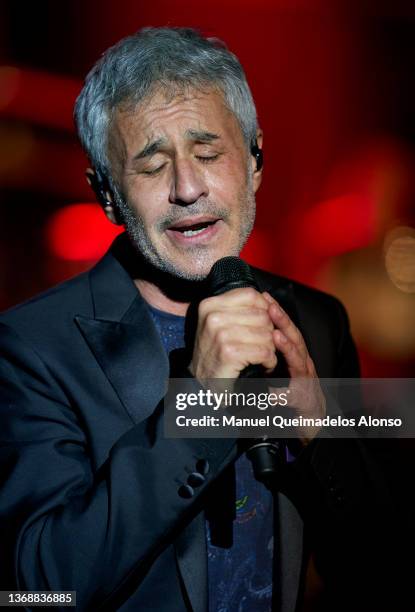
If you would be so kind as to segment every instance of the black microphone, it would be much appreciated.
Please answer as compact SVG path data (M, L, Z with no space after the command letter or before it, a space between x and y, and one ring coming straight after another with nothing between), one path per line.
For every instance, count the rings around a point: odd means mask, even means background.
M260 291L250 267L238 257L228 256L217 261L213 266L207 278L208 296L220 295L232 289L250 287ZM253 440L246 453L252 464L255 478L270 488L280 465L285 462L285 446L282 440L265 438ZM262 364L252 364L243 369L239 376L241 378L263 378L267 372Z
M252 272L248 264L239 258L234 256L227 256L217 261L213 266L207 278L208 296L217 296L233 289L249 287L253 288L258 291L260 291ZM240 378L261 378L265 376L266 370L261 364L251 364L244 369L240 374Z

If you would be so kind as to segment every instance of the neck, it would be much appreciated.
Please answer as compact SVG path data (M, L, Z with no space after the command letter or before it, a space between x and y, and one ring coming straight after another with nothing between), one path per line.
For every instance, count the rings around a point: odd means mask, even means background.
M169 297L161 288L147 280L139 278L140 279L134 279L134 282L146 302L155 308L162 311L181 316L185 316L187 312L190 302L185 302L176 300Z
M205 283L201 281L190 281L181 279L159 270L150 264L140 256L125 235L125 240L119 240L115 254L123 266L129 273L142 296L150 305L162 311L185 317L190 303L200 301L205 293Z

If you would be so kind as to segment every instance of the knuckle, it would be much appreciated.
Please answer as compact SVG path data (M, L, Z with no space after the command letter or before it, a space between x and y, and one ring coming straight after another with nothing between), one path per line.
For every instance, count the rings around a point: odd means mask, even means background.
M221 319L219 313L210 311L206 316L205 319L205 323L206 327L209 332L213 332L217 329L220 324Z
M252 309L252 314L255 318L257 323L269 329L273 329L273 325L271 320L266 310L257 307Z
M264 309L266 303L265 298L263 298L261 294L255 289L251 287L247 287L242 290L244 292L244 296L245 300L249 303L252 308L259 308Z
M198 310L198 314L199 318L204 318L207 314L209 312L210 304L210 298L206 298L199 303Z
M252 287L247 287L243 289L243 290L246 296L251 299L255 299L257 295L259 295L257 291Z
M220 357L222 361L230 361L233 359L235 351L233 345L229 344L222 344L220 348Z
M255 302L258 308L259 308L263 311L268 311L268 309L270 305L269 303L261 294L257 293L256 294L256 298Z
M228 330L225 328L221 328L216 331L215 338L216 342L221 345L226 343L228 338Z

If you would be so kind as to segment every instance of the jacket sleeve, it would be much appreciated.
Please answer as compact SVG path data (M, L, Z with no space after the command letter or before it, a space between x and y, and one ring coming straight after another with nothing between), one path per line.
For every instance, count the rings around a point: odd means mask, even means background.
M324 580L324 609L367 611L375 609L379 612L394 610L409 610L411 605L409 590L411 579L407 561L415 544L413 511L406 502L408 486L404 484L403 473L409 473L409 465L404 465L399 440L375 439L370 440L317 438L306 447L292 464L287 466L282 488L294 502L304 520L309 548L313 551L317 568ZM359 366L356 349L350 333L347 315L342 305L336 301L338 312L339 343L336 374L337 378L358 378Z
M99 609L133 580L137 587L153 561L200 509L204 494L214 479L235 456L235 440L166 439L163 435L163 401L159 404L152 416L125 433L110 450L108 458L97 473L92 471L88 441L80 417L35 351L24 343L11 328L1 325L0 348L0 401L1 419L0 442L0 518L1 540L0 554L2 589L37 590L76 590L80 609ZM190 473L200 470L206 481L192 491L183 488Z

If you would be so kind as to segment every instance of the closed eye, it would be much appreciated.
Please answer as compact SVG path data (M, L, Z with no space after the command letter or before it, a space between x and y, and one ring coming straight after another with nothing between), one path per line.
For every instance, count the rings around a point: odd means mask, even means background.
M217 160L220 156L220 154L215 154L211 155L206 155L202 156L200 155L196 155L195 158L199 161L203 163L211 163ZM153 169L142 170L141 173L147 176L154 176L158 174L166 165L166 163L164 163L159 166Z
M162 164L156 168L149 170L144 170L143 169L142 174L149 176L155 175L159 173L166 164Z
M219 158L219 154L213 154L215 155L205 156L195 156L197 157L195 158L204 163L207 163L212 162L218 159Z

